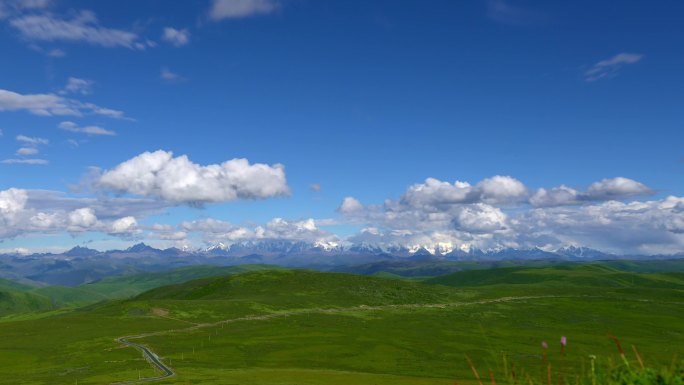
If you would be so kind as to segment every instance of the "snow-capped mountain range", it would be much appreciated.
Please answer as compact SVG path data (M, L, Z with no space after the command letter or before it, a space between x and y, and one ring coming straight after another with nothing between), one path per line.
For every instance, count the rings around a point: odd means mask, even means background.
M261 240L228 245L219 243L195 250L172 248L158 249L140 242L124 250L100 251L81 246L77 246L63 253L21 254L16 253L0 254L0 277L37 284L76 285L94 281L109 276L140 272L161 271L179 267L195 265L220 265L263 264L331 270L350 271L356 266L375 263L420 263L474 261L535 261L539 260L562 261L591 261L595 260L684 258L684 254L647 256L630 256L609 254L589 248L569 246L555 250L506 248L490 250L468 249L453 249L443 245L410 247L396 246L383 247L370 244L341 245L330 243L315 243L281 240Z

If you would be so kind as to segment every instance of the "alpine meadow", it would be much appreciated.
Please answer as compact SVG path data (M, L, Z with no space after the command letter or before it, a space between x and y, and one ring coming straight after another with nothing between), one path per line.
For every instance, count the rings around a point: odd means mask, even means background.
M220 385L684 385L684 71L684 3L635 1L443 0L201 0L189 2L154 0L0 0L0 385L204 384Z

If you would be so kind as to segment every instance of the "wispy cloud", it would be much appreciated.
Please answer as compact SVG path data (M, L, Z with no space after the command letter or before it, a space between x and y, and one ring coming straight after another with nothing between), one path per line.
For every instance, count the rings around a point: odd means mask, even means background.
M18 111L25 110L35 115L46 116L81 116L85 114L93 114L106 116L112 118L125 118L122 111L115 110L98 106L92 103L82 102L54 94L22 94L4 89L0 89L0 111Z
M608 59L600 61L595 64L584 73L584 77L585 81L590 82L606 78L611 78L617 76L620 70L623 66L636 63L643 59L643 54L627 53L620 53Z
M22 15L10 20L9 24L19 32L23 38L32 41L43 41L52 42L56 41L81 42L104 47L123 47L133 49L145 49L148 45L140 40L136 33L130 31L103 27L99 23L94 13L89 11L82 11L70 19L63 19L49 13Z
M19 148L16 152L17 155L24 156L34 155L39 153L39 151L37 148L29 147L21 147L23 148Z
M172 71L168 68L167 67L163 67L160 71L160 75L159 75L162 80L169 82L178 82L184 80L184 78L178 74Z
M528 9L517 6L515 6L504 0L489 0L487 3L487 16L494 21L505 24L517 26L522 26L540 23L546 19L546 15L538 11Z
M63 50L59 49L53 49L47 52L47 56L54 58L61 58L66 56L66 54Z
M27 145L35 146L40 145L45 145L49 144L49 143L48 139L36 137L30 137L23 135L17 135L16 140Z
M89 126L79 126L75 123L70 121L62 121L57 127L63 130L77 133L81 133L89 135L106 136L112 136L116 135L116 132L97 126L93 125Z
M67 83L64 88L60 92L60 94L74 93L83 95L87 95L91 93L94 82L90 80L72 77L69 77Z
M5 164L16 164L37 165L45 165L49 164L49 161L44 159L7 159L0 161L0 163Z
M209 15L210 19L217 21L233 18L241 18L271 13L279 8L280 4L274 0L213 0Z

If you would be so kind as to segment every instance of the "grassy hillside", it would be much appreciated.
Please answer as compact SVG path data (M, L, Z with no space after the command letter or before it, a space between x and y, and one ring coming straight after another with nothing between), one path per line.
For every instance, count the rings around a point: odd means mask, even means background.
M455 295L454 291L442 288L425 286L419 283L397 280L393 280L342 273L329 273L304 270L266 270L228 276L202 279L154 289L140 295L135 300L223 300L260 303L286 308L309 306L344 306L412 303L434 303L447 300Z
M426 280L425 283L445 285L455 287L465 287L491 285L545 285L551 287L586 287L627 288L632 287L649 288L684 289L684 273L634 273L617 270L604 264L567 264L540 268L515 267L458 272Z
M523 268L548 267L574 265L591 265L604 266L625 272L646 273L671 272L684 272L684 259L652 260L615 260L584 262L579 261L571 262L561 260L541 259L539 260L515 260L493 261L449 261L431 260L413 261L409 260L403 261L383 261L354 266L339 268L339 271L367 275L377 275L390 274L410 278L417 278L434 277L463 271L496 269L503 268Z
M103 384L151 376L155 373L135 349L122 347L114 341L119 336L149 333L134 340L149 347L178 373L161 384L377 384L451 385L455 377L462 384L474 384L471 371L463 359L468 353L485 378L489 368L501 374L502 353L539 384L540 342L546 339L557 352L560 335L567 336L569 342L562 372L570 380L588 368L588 355L597 355L603 364L620 361L607 334L620 336L626 346L636 345L647 364L656 367L669 364L684 344L684 308L677 274L636 275L644 279L631 280L630 274L605 267L557 267L553 268L492 270L490 275L471 278L476 286L452 287L395 279L299 270L264 270L202 279L153 289L130 299L106 302L52 317L0 323L0 384L28 383L33 384ZM500 283L514 277L515 284ZM482 284L484 277L495 284ZM558 365L556 352L552 364ZM578 280L583 286L568 283Z
M49 297L56 306L71 306L84 305L108 299L121 299L128 298L157 287L179 283L205 277L227 275L266 269L275 269L271 266L255 265L242 265L229 267L207 266L197 266L185 267L162 272L136 274L106 278L95 282L74 287L60 286L50 286L36 289L31 287L27 289L43 296Z
M35 287L23 284L17 282L12 280L4 279L0 278L0 290L24 291L30 291L34 289L35 289Z
M8 290L0 290L0 317L4 317L4 316L52 310L54 307L51 300L47 297L31 293L14 290Z

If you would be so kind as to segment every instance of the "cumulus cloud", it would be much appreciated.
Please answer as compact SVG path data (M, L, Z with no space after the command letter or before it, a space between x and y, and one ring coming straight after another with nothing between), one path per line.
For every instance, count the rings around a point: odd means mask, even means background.
M412 207L423 207L433 210L441 210L448 205L483 202L493 204L514 203L524 201L528 195L528 191L524 184L516 179L509 176L495 176L483 180L474 186L466 182L457 181L452 184L432 178L426 179L424 183L411 185L402 197L401 202Z
M195 233L200 234L204 242L209 245L221 243L225 245L250 243L263 241L306 242L323 245L331 245L339 242L339 238L335 235L318 228L315 220L311 218L302 220L291 220L280 218L275 218L263 225L242 226L211 218L181 223L176 227L157 225L153 227L155 234L161 239L170 239L175 235L179 236L182 234L186 237Z
M586 193L590 199L599 200L621 199L627 197L653 194L652 190L641 183L624 177L619 177L611 179L604 179L590 185Z
M129 213L134 213L138 215L144 215L152 212L131 201L121 200L112 203L98 202L93 198L85 199L65 198L61 200L53 193L12 188L0 192L0 240L10 238L32 234L51 234L65 232L75 235L92 231L106 233L126 238L142 232L134 215L119 215ZM91 203L93 206L83 206ZM124 207L129 203L131 207Z
M10 20L9 24L19 32L23 38L33 41L43 41L52 42L56 41L77 42L83 42L104 47L123 47L133 49L144 49L146 45L140 42L137 34L129 31L104 27L100 25L94 13L87 11L82 11L70 19L63 19L49 13L22 15Z
M112 169L104 172L97 180L96 186L102 189L148 197L152 197L172 202L180 203L199 204L213 202L224 202L242 199L261 199L289 195L289 189L286 182L284 165L251 164L245 159L235 159L216 164L204 166L193 163L184 155L176 157L170 152L160 150L155 152L146 152L118 165Z
M471 233L491 233L506 229L506 215L498 208L482 203L468 205L460 208L452 221L455 229Z
M548 190L543 188L538 189L530 198L530 203L534 206L539 207L543 207L584 204L589 202L609 200L620 200L632 197L652 195L654 191L643 184L634 180L622 177L617 177L610 179L605 179L591 184L586 192L581 192L575 189L563 185Z
M209 15L210 19L217 21L234 18L241 18L270 13L278 9L280 5L274 0L213 0Z
M53 94L22 94L4 89L0 89L0 111L18 111L25 110L35 115L44 116L81 116L85 114L94 114L101 115L113 118L124 118L123 112L107 108L100 107L91 103L85 103Z
M352 197L345 197L342 202L337 211L343 214L351 214L359 212L365 208L356 198Z
M630 53L620 53L610 58L598 62L589 68L584 74L584 79L589 82L591 82L602 79L615 77L623 66L639 62L644 56L640 54Z
M493 176L495 177L488 178L478 183L476 187L480 195L480 198L483 202L495 204L499 203L514 203L522 201L527 197L527 189L524 184L516 179L509 176Z
M28 193L24 190L13 188L7 189L9 190L0 191L0 217L4 222L6 224L11 224L15 218L24 208L28 199Z
M104 136L113 136L117 134L114 131L108 130L101 127L92 125L90 126L79 126L75 123L70 121L63 121L57 126L61 129L68 131L77 133L81 133L89 135Z
M670 196L662 200L626 203L615 201L604 202L585 206L540 208L519 214L513 224L514 232L525 244L534 245L540 237L554 245L577 244L614 252L640 254L681 252L684 248L684 198Z
M190 37L190 33L188 29L178 29L167 27L163 29L162 39L173 45L177 47L183 46L189 43Z
M127 235L129 236L140 232L137 221L134 216L128 216L116 220L112 222L109 228L109 233L119 235Z
M81 208L73 211L68 214L68 218L69 228L70 231L80 231L88 229L96 225L98 220L92 208Z
M671 246L683 240L678 232L684 223L683 210L673 203L666 210L663 202L655 201L647 204L638 202L624 203L620 201L637 196L651 195L653 191L642 183L623 177L601 180L590 185L585 192L563 185L554 188L531 190L518 180L507 176L496 176L472 185L466 182L451 183L429 178L425 182L410 186L399 200L387 199L381 204L362 205L352 198L345 198L338 211L346 222L366 224L367 230L351 238L352 242L378 243L387 247L418 247L445 252L458 249L520 247L559 247L570 243L613 250L656 250L653 243L639 234L639 227L646 234L661 240L666 239ZM630 248L621 248L619 240L607 242L600 239L612 231L620 231L634 239ZM639 210L652 211L652 218L637 215Z

